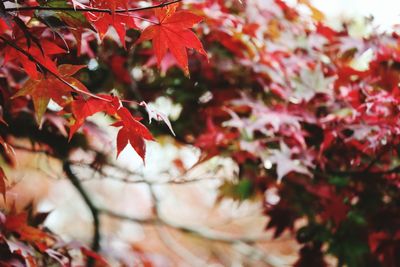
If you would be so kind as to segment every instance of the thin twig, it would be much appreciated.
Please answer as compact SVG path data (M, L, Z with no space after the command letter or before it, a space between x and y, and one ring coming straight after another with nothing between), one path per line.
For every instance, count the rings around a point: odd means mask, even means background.
M363 172L367 173L372 167L373 169L373 167L383 156L387 151L387 149L386 151L387 146L384 146L378 154L366 167L363 171Z
M114 176L100 171L99 174L103 176L99 177L102 179L108 179L119 182L127 184L143 184L164 185L183 185L192 184L203 181L210 180L223 179L214 176L212 177L200 177L193 179L182 179L184 178L174 179L161 181L142 179L144 178L138 179L133 179L121 177ZM79 180L82 182L92 181L97 178L100 178L98 177L92 176L89 178Z
M11 42L2 36L0 36L0 39L3 40L6 44L15 49L24 55L30 60L35 63L41 68L53 75L53 76L64 84L71 88L75 91L89 96L94 98L108 102L111 102L111 100L98 96L87 91L84 91L73 85L69 83L57 74L51 70L39 61L28 52L24 50L20 47L14 43Z
M45 154L47 156L52 157L56 157L56 156L52 154L49 150L45 149L40 149L30 148L28 147L15 144L12 144L12 146L14 149L28 152L32 153L36 153Z
M173 0L175 1L166 2L156 5L154 5L146 7L142 7L126 9L119 9L115 10L107 9L92 8L88 7L89 8L69 7L58 7L36 6L25 6L9 8L5 8L5 12L26 11L36 10L53 11L62 11L83 12L106 13L110 14L117 13L125 13L142 11L147 10L164 7L175 3L181 2L183 0Z
M156 218L147 218L149 219L143 218L139 218L131 217L126 215L120 214L111 210L106 209L102 208L97 208L98 212L105 215L116 219L129 221L142 224L153 224L157 222L159 220Z
M129 184L135 184L139 183L159 185L181 185L186 184L195 183L207 180L222 180L224 177L219 177L213 173L206 173L202 175L199 175L195 178L190 179L186 178L188 171L180 174L173 179L160 181L155 179L145 178L141 178L145 175L142 173L131 171L128 169L123 168L115 164L107 163L107 166L116 170L117 171L112 171L112 173L119 172L123 173L119 176L112 174L111 175L111 171L108 172L103 169L97 169L98 174L102 176L102 178L112 180ZM73 162L74 165L81 167L91 167L92 163L78 162ZM92 180L97 177L92 176L92 177L86 179L80 180L83 182ZM162 173L167 175L172 176L168 171L162 172ZM141 177L138 179L129 179L129 177Z

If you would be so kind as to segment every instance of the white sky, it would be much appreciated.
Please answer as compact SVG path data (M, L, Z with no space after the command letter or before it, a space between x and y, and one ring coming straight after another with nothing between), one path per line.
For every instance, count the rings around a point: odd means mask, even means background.
M383 29L389 29L395 24L400 24L400 0L312 0L311 2L319 9L325 13L328 18L338 18L336 17L350 18L373 15L375 19L375 25L377 25Z

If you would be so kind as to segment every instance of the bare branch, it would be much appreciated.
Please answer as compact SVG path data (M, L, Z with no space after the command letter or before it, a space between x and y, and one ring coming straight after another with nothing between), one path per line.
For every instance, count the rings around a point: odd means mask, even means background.
M92 201L89 195L83 187L80 182L78 178L72 171L70 163L66 160L63 165L63 168L68 178L73 185L77 190L90 210L93 220L93 236L92 240L91 249L95 252L99 251L100 247L100 241L101 237L100 228L99 212ZM90 267L95 265L95 259L91 257L87 261L87 266Z

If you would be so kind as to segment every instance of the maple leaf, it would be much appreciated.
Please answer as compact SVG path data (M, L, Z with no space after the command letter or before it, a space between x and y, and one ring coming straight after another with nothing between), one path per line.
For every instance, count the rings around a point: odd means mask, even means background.
M96 95L101 98L89 97L91 98L86 99L81 96L79 98L71 102L71 112L75 120L73 125L71 125L69 133L69 139L71 139L75 132L82 126L85 121L87 117L91 116L99 112L104 112L110 115L112 115L116 112L117 108L116 109L115 101L120 101L111 96L102 94ZM117 107L120 105L118 103Z
M100 0L92 0L91 3L93 7L101 9L110 9L112 14L104 13L93 13L89 12L85 14L90 22L94 25L98 32L101 40L103 39L108 30L111 26L115 29L123 46L125 47L125 43L126 29L129 28L137 28L137 27L132 17L128 14L114 13L117 8L127 9L128 7L127 0L108 1Z
M273 207L269 207L266 213L270 218L270 219L265 229L274 229L274 238L278 237L287 229L293 231L295 222L299 217L296 211L285 201L281 201L276 205L271 206Z
M118 127L122 127L119 131L117 137L117 157L128 144L129 143L142 159L145 161L145 156L146 148L144 140L154 140L154 138L146 127L138 121L139 119L132 116L128 109L122 107L117 111L117 115L122 119L112 125Z
M58 25L53 21L54 17L57 18L63 22L68 26L68 29L72 34L76 40L77 44L78 56L81 52L82 40L82 34L85 28L95 31L93 27L88 21L86 17L82 13L73 11L61 10L57 10L57 8L66 9L72 6L68 2L61 0L47 0L43 6L56 9L54 10L47 10L43 11L37 10L35 14L39 19L51 28L55 30Z
M4 228L8 231L18 233L21 239L29 242L33 243L39 247L45 249L46 247L45 243L45 239L49 237L49 235L43 231L34 227L27 225L28 215L26 212L15 214L9 214L4 224Z
M225 110L233 117L229 120L224 122L224 126L232 127L244 132L248 136L252 139L255 134L255 132L259 131L267 136L271 136L280 130L282 126L290 126L297 131L300 131L301 128L300 123L300 118L284 110L274 111L255 101L245 100L232 101L232 103L238 105L246 103L245 104L252 108L252 114L250 118L243 118L239 117L236 113L229 109ZM272 127L265 127L270 126Z
M14 40L10 40L10 42L15 43L19 47L25 51L33 58L43 66L47 69L56 74L58 74L57 65L51 60L50 55L60 54L66 51L49 40L40 40L40 47L30 45L27 41L22 39L21 33L17 32L17 36ZM12 47L8 46L4 50L4 63L11 61L16 61L20 63L26 72L31 78L35 79L39 79L39 74L37 70L37 66L36 62L32 61L27 55L19 51Z
M305 166L301 165L299 161L297 160L292 159L292 154L293 154L290 148L283 142L281 142L280 145L280 149L278 150L272 150L272 155L267 158L267 160L271 162L276 164L277 168L278 183L280 183L283 177L292 172L302 173L307 175L311 175L311 174Z
M29 79L24 85L12 98L16 97L30 95L33 101L37 120L41 128L42 123L42 119L50 100L51 99L61 106L64 106L68 97L73 89L69 86L61 81L56 77L52 75L47 77L40 73L38 79ZM58 66L58 71L62 79L73 86L83 91L87 91L86 87L76 79L71 76L84 67L83 65L71 65L67 64Z
M222 128L215 125L211 116L208 116L206 120L206 127L203 133L199 135L196 141L195 145L201 149L206 153L204 156L207 160L208 159L216 155L220 152L221 148L226 147L233 139L238 136L234 133L229 133L224 132Z
M332 195L330 199L322 201L324 202L323 206L324 206L323 212L321 213L321 217L323 220L332 219L336 226L338 226L346 217L349 211L350 207L344 203L343 197L336 195Z
M336 77L325 77L322 69L319 64L314 70L303 69L301 70L299 79L294 80L295 89L291 97L295 101L303 101L301 100L310 101L317 93L321 93L331 95L333 91L332 89Z
M176 59L178 64L187 76L189 74L187 53L186 48L192 48L201 54L207 57L207 55L200 41L194 33L190 29L194 25L200 22L203 18L187 11L175 11L179 4L172 4L165 7L156 9L155 14L159 21L156 25L151 25L145 28L137 42L138 43L147 40L152 40L154 52L157 58L158 64L160 67L162 61L168 50L169 50Z
M318 246L310 245L304 245L300 250L300 256L298 260L294 263L294 267L324 267L328 266L324 259L324 255L321 250L322 249Z
M122 127L119 131L117 137L117 157L128 144L129 143L143 160L144 162L146 148L144 140L154 140L154 138L145 126L139 122L140 118L133 117L129 110L122 106L121 102L117 97L99 94L97 98L92 97L88 99L81 97L75 100L71 104L71 111L75 119L74 124L70 127L69 140L73 135L83 124L87 117L99 112L103 112L109 115L117 117L120 120L112 125L118 127ZM167 118L156 117L158 113L154 113L155 119L166 119L166 123L170 125L170 124Z
M16 159L15 158L15 152L12 146L7 143L3 138L3 137L0 136L0 144L2 147L4 152L3 156L6 161L11 165L14 165Z
M168 127L172 134L175 136L175 134L172 128L172 126L169 120L167 115L150 107L148 104L143 101L139 104L142 106L144 106L149 116L149 122L150 124L152 119L153 119L157 121L164 121L164 122Z
M123 83L126 84L130 84L132 83L132 79L131 75L127 69L126 66L128 57L119 55L113 55L110 60L110 64L111 70L118 81Z
M6 201L6 182L7 178L4 172L3 168L0 167L0 194L4 195L3 196L4 201Z
M1 17L0 18L0 34L4 33L5 32L10 29L9 25L7 24L6 20Z

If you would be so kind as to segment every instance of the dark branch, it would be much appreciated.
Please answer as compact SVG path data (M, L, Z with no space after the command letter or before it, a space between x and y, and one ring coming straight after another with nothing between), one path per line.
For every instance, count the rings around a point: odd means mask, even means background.
M20 150L32 153L36 153L45 154L47 156L57 158L57 157L48 150L44 149L40 149L30 148L28 147L15 144L12 144L12 147L17 150Z
M5 8L6 13L7 12L24 11L36 10L55 11L63 11L84 12L105 13L112 14L113 12L113 11L109 9L87 8L61 7L57 7L35 6L23 6L21 7L9 8ZM181 2L183 0L173 0L173 1L161 3L161 4L145 7L132 8L128 9L118 9L114 11L114 13L125 13L142 11L147 10L164 7L175 3Z
M94 227L93 232L93 236L92 240L91 249L95 252L99 251L100 247L100 241L101 237L100 232L100 225L99 212L86 191L81 184L78 178L72 171L70 163L66 160L63 165L63 168L68 178L73 185L77 190L90 210L93 220L93 225ZM87 263L87 266L90 267L95 265L95 259L90 257Z

